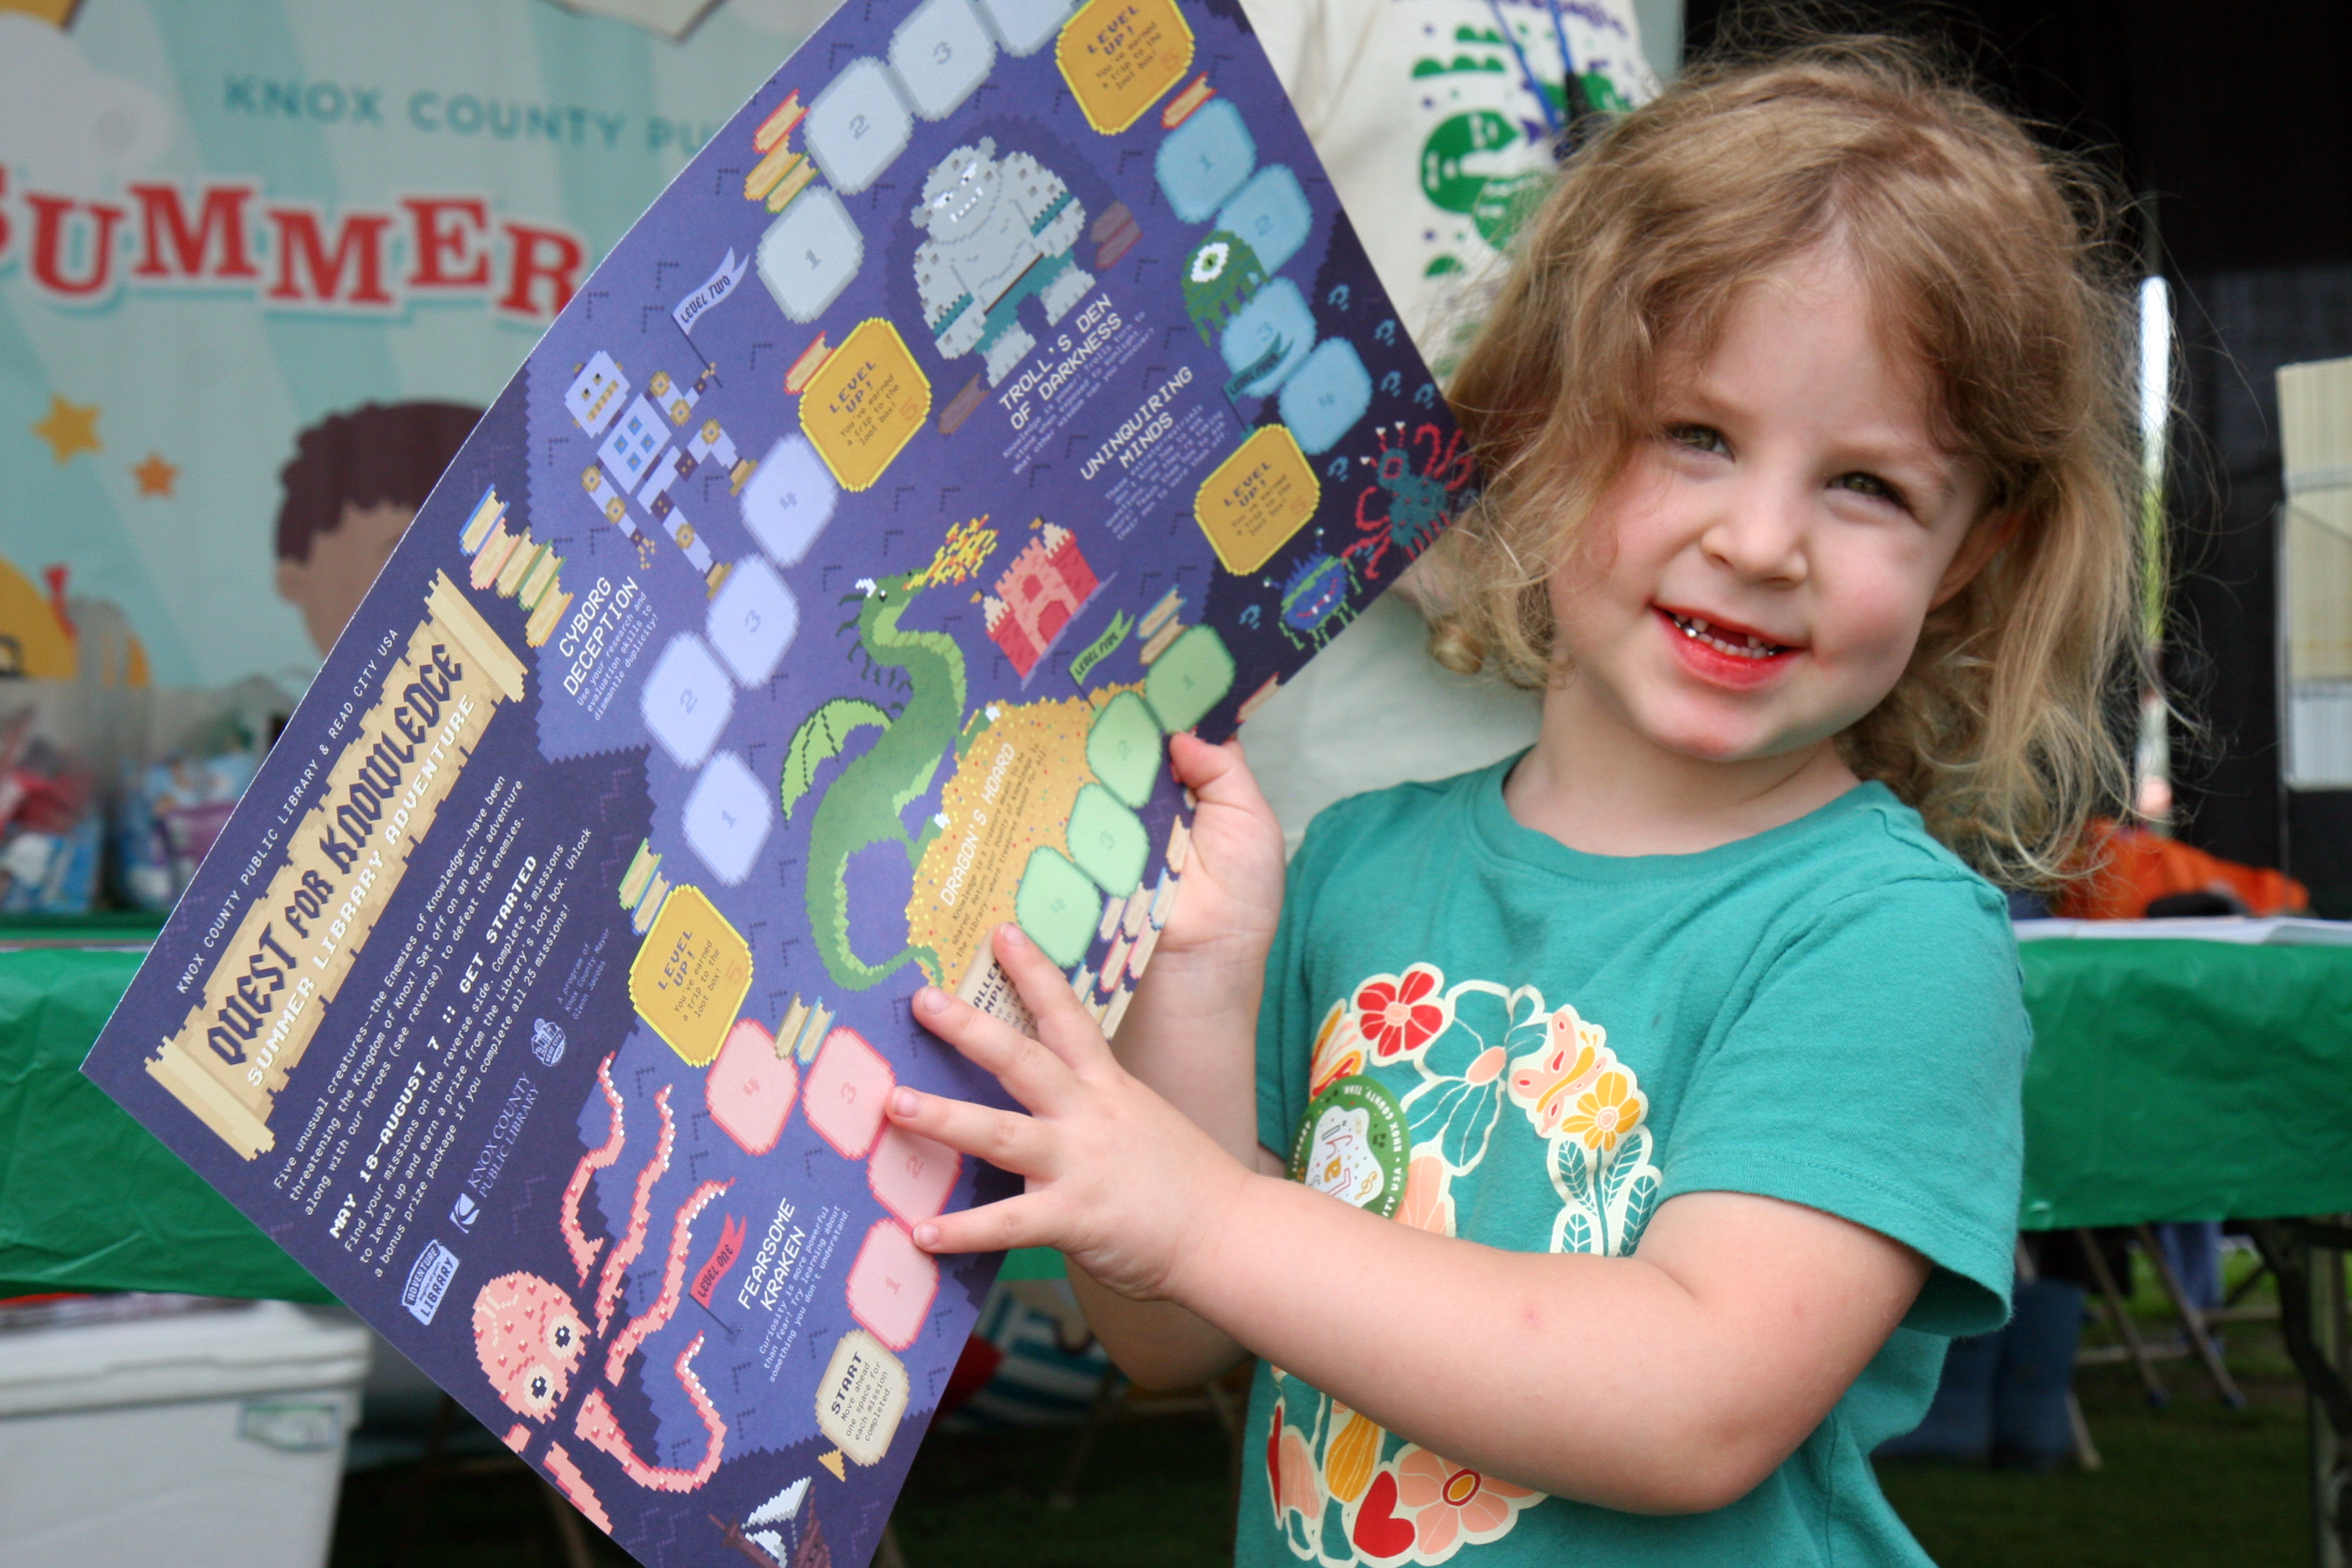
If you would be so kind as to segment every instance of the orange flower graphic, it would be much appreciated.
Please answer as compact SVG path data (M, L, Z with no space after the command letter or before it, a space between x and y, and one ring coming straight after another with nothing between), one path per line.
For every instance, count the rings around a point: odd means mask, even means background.
M1425 1562L1444 1561L1460 1542L1478 1542L1491 1540L1507 1531L1518 1511L1543 1495L1453 1463L1423 1448L1407 1445L1395 1459L1399 1505L1414 1511L1413 1522L1417 1554Z
M1363 1039L1344 1003L1334 1003L1319 1030L1311 1056L1309 1098L1317 1097L1337 1079L1361 1072L1364 1063Z

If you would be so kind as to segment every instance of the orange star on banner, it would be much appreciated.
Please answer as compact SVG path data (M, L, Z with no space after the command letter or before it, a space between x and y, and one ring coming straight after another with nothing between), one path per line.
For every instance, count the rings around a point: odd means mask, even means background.
M131 472L138 486L138 494L142 497L172 497L179 468L165 461L159 454L151 453L144 461L131 468Z
M99 405L78 405L53 392L47 417L30 427L34 433L49 444L58 465L66 465L77 453L102 450L95 429L100 412Z

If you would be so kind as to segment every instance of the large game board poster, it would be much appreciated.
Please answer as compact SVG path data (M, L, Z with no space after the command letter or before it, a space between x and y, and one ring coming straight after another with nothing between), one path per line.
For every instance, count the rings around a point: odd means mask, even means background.
M1471 463L1234 5L1163 0L850 0L698 155L566 307L433 493L162 936L86 1070L645 1563L864 1563L954 1364L996 1260L926 1256L909 1227L1007 1189L1011 1178L884 1124L889 1087L994 1093L909 1017L925 980L1013 1013L984 935L1017 919L1110 1029L1148 967L1186 863L1188 808L1163 765L1169 733L1224 736L1432 539L1466 498Z

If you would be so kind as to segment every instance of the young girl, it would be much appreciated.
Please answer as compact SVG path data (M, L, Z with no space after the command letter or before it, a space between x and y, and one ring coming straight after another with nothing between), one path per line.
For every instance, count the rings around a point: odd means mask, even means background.
M917 1016L1003 1082L1028 1116L896 1091L898 1122L1027 1177L1024 1195L917 1228L933 1250L1057 1246L1103 1342L1139 1383L1185 1384L1258 1354L1241 1563L1924 1563L1875 1486L1867 1456L1924 1414L1948 1338L1997 1327L2010 1290L2028 1023L2002 899L1987 881L2048 878L2095 800L2124 785L2100 706L2128 630L2132 563L2119 313L2081 195L2008 120L1890 47L1857 42L1695 75L1614 126L1574 162L1539 215L1452 396L1486 467L1487 498L1435 563L1440 652L1545 688L1538 743L1496 768L1349 800L1319 817L1285 878L1278 835L1236 751L1179 737L1171 761L1201 801L1184 894L1112 1055L1051 964L1010 926L995 947L1037 1018L1034 1041L934 989Z

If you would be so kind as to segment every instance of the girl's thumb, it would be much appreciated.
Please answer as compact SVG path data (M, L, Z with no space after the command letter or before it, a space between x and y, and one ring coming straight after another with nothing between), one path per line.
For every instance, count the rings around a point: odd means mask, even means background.
M1230 740L1222 745L1212 745L1189 733L1181 733L1170 737L1171 769L1177 780L1204 799L1225 804L1257 804L1262 800L1238 739Z

